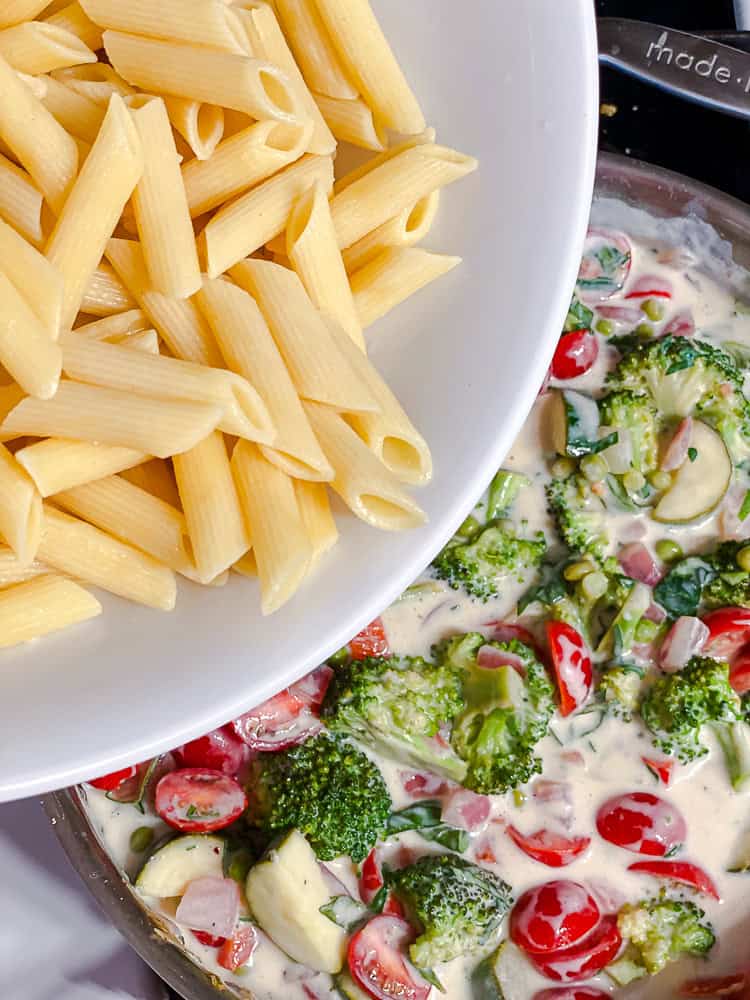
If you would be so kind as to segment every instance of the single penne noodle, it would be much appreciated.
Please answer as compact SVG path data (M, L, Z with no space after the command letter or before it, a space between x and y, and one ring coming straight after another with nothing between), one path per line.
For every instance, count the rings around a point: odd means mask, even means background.
M61 371L61 350L39 320L22 294L4 273L0 270L0 362L23 389L32 396L45 400L53 396L57 390Z
M425 120L418 101L408 83L381 28L368 0L316 0L317 8L338 52L346 72L377 116L389 128L403 134L415 134L425 129Z
M41 497L33 481L7 448L0 444L0 534L21 562L30 563L35 559L41 536L42 515Z
M146 462L150 456L133 449L103 445L81 441L51 437L20 449L15 455L16 460L29 474L43 498L67 489L106 477Z
M197 572L192 557L186 522L182 511L121 477L114 475L109 477L56 494L53 501L55 505L146 553L177 572Z
M54 265L22 237L9 225L0 220L0 268L22 296L50 338L56 340L59 336L63 291L62 276Z
M134 95L136 91L109 65L101 62L53 71L53 77L78 93L99 104L107 107L113 94L117 94L123 98Z
M172 467L169 461L161 459L152 459L124 470L120 474L123 479L137 486L175 508L181 509L181 504Z
M351 275L351 285L355 303L362 327L366 329L396 306L438 278L447 273L461 262L461 258L431 253L416 247L386 249L363 268Z
M171 127L164 101L140 95L128 101L143 151L143 171L131 198L142 249L152 288L164 295L179 298L189 298L202 286L194 234Z
M351 274L367 264L388 247L405 247L412 246L422 241L428 234L436 216L440 200L440 191L436 190L424 198L419 199L413 206L405 209L397 216L387 221L347 249L343 251L343 259L347 273Z
M250 549L250 538L245 522L227 454L225 442L222 433L216 432L205 438L191 450L174 458L173 462L180 497L185 516L200 581L210 581L229 568Z
M154 355L159 354L159 340L157 332L152 329L122 335L118 338L112 339L111 343L121 346L130 350L135 350Z
M349 423L381 461L400 481L415 485L425 485L432 477L433 465L429 445L416 429L382 376L365 354L354 345L341 328L329 319L329 329L339 349L379 404L379 412L354 414L349 417Z
M0 419L2 419L24 398L26 394L22 388L14 381L9 384L0 386Z
M365 342L338 242L327 195L320 185L315 185L298 200L289 219L286 232L287 254L294 269L299 276L312 302L319 310L332 316L361 350L365 349Z
M48 6L48 1L43 3L43 0L5 0L0 10L0 27L4 27L14 25L34 18Z
M47 90L47 77L43 76L33 76L19 70L16 70L17 74L19 78L31 91L38 100L43 101Z
M190 99L244 112L258 119L269 118L292 122L300 119L299 99L285 74L277 67L265 61L234 53L107 30L103 37L108 56L116 70L131 84L146 91Z
M194 301L177 299L162 295L151 288L141 247L137 242L115 239L109 241L106 252L109 260L135 300L149 319L172 354L181 359L208 366L219 367L223 364L221 355L209 328Z
M106 261L102 261L95 269L86 286L81 304L81 311L94 316L108 317L132 309L137 305L135 300L113 269Z
M53 13L45 17L46 23L63 28L78 37L87 47L95 52L103 47L102 34L102 29L88 18L78 2L74 2L60 5L60 8Z
M127 4L119 0L81 0L81 6L91 20L103 28L109 28L146 37L185 42L233 52L243 52L227 22L226 5L220 0L157 0L128 0Z
M221 106L174 97L165 97L165 102L170 121L173 127L185 141L198 161L207 160L213 155L224 134L224 110Z
M35 247L39 247L43 238L41 218L43 196L35 186L27 173L15 164L0 154L0 217L7 221L10 225Z
M256 301L244 290L224 280L205 280L203 289L197 297L201 310L211 326L227 366L233 371L252 381L266 404L277 433L273 446L265 445L260 449L267 458L291 476L325 482L332 478L333 470L323 454L306 417L293 382Z
M75 334L91 340L108 341L121 336L148 330L151 325L142 310L136 308L103 318L76 328Z
M300 158L304 153L312 127L311 122L294 125L271 121L261 121L222 141L209 159L194 159L182 166L182 175L191 215L194 218L216 207L273 175Z
M102 610L102 606L93 595L73 581L59 576L51 575L47 569L45 574L6 589L0 595L0 647L6 648L41 637L98 616Z
M304 399L310 399L346 411L357 412L377 411L377 404L367 389L357 377L336 346L325 323L313 305L296 273L271 262L251 259L232 268L232 279L256 299L287 367L299 395Z
M143 168L143 154L138 134L121 97L113 95L99 134L78 176L47 244L46 255L64 276L64 293L61 325L70 328L83 302L87 286L98 265L125 205L141 175Z
M427 144L409 148L363 176L333 197L331 209L341 249L350 246L384 223L432 192L465 176L477 169L477 161L445 147Z
M334 193L339 194L353 183L366 175L401 153L418 145L429 144L434 144L436 139L436 132L434 128L430 127L417 135L410 136L399 143L386 149L372 158L362 162L359 166L344 174L335 181Z
M292 597L306 575L312 559L312 546L306 532L295 493L293 480L263 457L257 447L241 440L234 450L231 464L241 503L253 533L253 551L261 586L263 615L272 614Z
M295 480L294 487L304 528L312 549L311 569L322 556L335 545L339 535L331 509L327 488L324 484Z
M376 123L371 110L361 99L343 100L316 93L314 96L316 103L333 134L338 141L347 142L358 147L379 152L386 148L388 140L387 133Z
M343 418L329 407L314 403L306 403L305 408L315 432L336 473L331 486L356 516L372 526L386 530L404 530L421 526L426 520L424 513L390 470L386 468Z
M298 65L310 89L330 97L346 100L357 98L358 89L348 78L331 39L323 23L314 0L276 0L276 8L280 22Z
M91 100L51 76L44 77L46 87L42 102L60 124L74 137L92 144L95 140L106 112L106 107Z
M55 396L47 401L26 397L7 415L0 426L0 433L15 432L37 437L57 436L130 448L160 457L167 457L191 448L218 425L222 412L220 406L197 402L158 399L71 381L62 381Z
M0 56L0 136L11 149L20 163L29 173L35 185L45 197L54 212L60 212L75 179L78 166L78 150L74 140L21 80L5 59Z
M63 367L69 377L78 381L111 388L141 396L167 400L188 400L217 405L222 412L218 427L226 432L271 445L275 438L274 426L265 404L256 390L246 379L225 369L211 368L178 359L131 350L123 346L81 339L76 331L62 335Z
M256 559L252 548L243 557L233 564L232 570L243 576L253 578L257 578L258 574L258 568Z
M0 31L0 53L17 71L32 75L48 73L53 70L97 61L95 53L90 49L75 35L63 28L48 23L31 21Z
M199 248L203 255L209 277L214 278L259 249L284 230L293 206L298 198L312 183L320 182L328 195L333 185L333 163L330 157L305 156L224 207L209 221L198 240Z
M162 610L173 610L176 600L176 581L172 571L148 555L108 534L94 526L45 504L42 535L39 551L39 559L48 566L77 580L94 585L129 600Z
M6 588L12 585L30 580L42 575L49 574L49 569L37 561L26 562L19 559L11 548L0 546L0 588Z

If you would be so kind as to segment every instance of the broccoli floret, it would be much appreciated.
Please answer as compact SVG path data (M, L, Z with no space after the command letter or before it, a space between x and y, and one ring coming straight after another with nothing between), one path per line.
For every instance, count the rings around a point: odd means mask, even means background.
M731 723L741 718L740 700L729 684L729 668L727 663L707 657L694 656L680 672L659 678L648 691L641 706L641 714L644 722L654 735L654 744L668 754L676 754L681 761L689 762L703 756L708 752L700 737L702 727L709 723Z
M386 874L387 883L404 907L411 922L417 926L420 935L410 948L410 957L417 967L427 969L460 956L473 954L490 945L512 903L510 886L490 872L454 854L424 856L411 866Z
M741 568L737 560L740 550L747 547L747 543L729 541L720 544L712 555L705 558L715 575L704 586L702 596L705 604L709 609L729 606L739 606L750 607L750 574Z
M442 662L458 668L463 672L463 690L466 708L454 722L451 738L453 749L468 765L463 785L482 794L501 793L525 783L541 769L541 761L533 755L536 745L544 735L554 710L554 690L545 670L529 647L517 640L506 642L489 642L480 633L470 633L447 640L436 648L436 657ZM489 645L523 668L524 677L509 663L494 667L481 667L477 661L478 650Z
M437 556L432 565L437 577L444 580L454 589L462 588L470 595L484 601L497 596L499 583L502 579L514 576L520 580L528 569L538 566L544 557L546 550L544 535L540 532L532 539L519 538L512 529L502 524L493 522L481 528L466 542L454 540Z
M253 825L273 834L297 828L305 835L319 858L326 861L346 854L358 863L364 859L384 831L392 808L391 799L380 771L362 751L341 737L322 733L300 746L276 753L260 754L254 763L248 793L252 806L248 814Z
M616 429L621 434L628 432L632 445L632 467L645 475L657 468L658 460L659 413L647 397L628 390L612 391L599 401L601 424Z
M612 715L625 721L629 721L637 710L640 702L642 684L644 673L639 668L627 665L611 667L602 674L598 686L598 692Z
M353 660L336 666L323 708L323 716L330 729L350 735L398 760L437 771L458 782L464 778L466 766L443 742L434 738L464 709L461 671L449 664L432 664L421 658L392 658Z
M549 511L554 518L559 532L567 547L575 553L588 554L598 559L602 558L608 545L607 530L604 517L606 510L603 501L592 492L590 483L581 474L575 473L564 479L555 478L547 485L546 492Z
M662 971L669 963L687 955L699 957L708 953L715 942L715 935L704 911L692 902L667 898L662 896L623 906L618 915L618 927L628 946L624 956L607 969L619 983L617 972L618 964L625 961L633 966L629 979L637 978L639 968L642 975L653 975Z

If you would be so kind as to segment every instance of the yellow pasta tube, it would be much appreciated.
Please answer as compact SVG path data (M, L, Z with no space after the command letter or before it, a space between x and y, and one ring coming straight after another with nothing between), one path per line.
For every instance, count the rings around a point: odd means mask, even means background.
M368 0L316 0L318 10L340 56L346 71L370 106L385 126L403 134L419 133L425 126L424 116L417 100L406 79L380 26Z
M300 158L304 153L312 127L311 123L293 125L262 120L221 142L210 158L202 161L197 157L182 166L182 175L191 216L196 217L216 207L273 175Z
M304 77L311 90L331 97L345 100L357 98L359 92L347 76L331 39L323 23L314 0L276 0L276 7L282 28Z
M61 350L37 318L26 300L5 274L0 271L0 361L20 386L32 396L47 400L57 392L61 368Z
M74 137L92 144L95 140L107 109L75 91L50 75L43 79L46 85L42 102L60 124Z
M53 71L53 78L96 103L107 106L114 93L123 98L134 95L135 91L111 66L101 62Z
M176 581L172 571L146 554L87 523L45 504L42 537L39 549L39 559L47 565L73 578L96 586L122 597L147 606L167 611L174 608L176 600Z
M180 496L187 524L200 581L210 581L229 568L250 548L250 537L244 520L223 437L217 432L207 437L189 451L174 458L173 463Z
M325 120L336 139L369 150L378 152L384 150L387 145L387 134L376 122L370 109L361 99L343 100L329 97L322 94L313 94L316 102Z
M40 493L44 497L114 474L147 461L148 455L133 449L51 437L20 449L15 455L16 460L29 474Z
M28 174L15 164L0 154L0 216L13 226L21 235L36 247L41 244L43 236L41 222L42 194L33 184Z
M328 199L325 192L319 185L315 185L299 199L293 210L287 226L286 237L288 257L315 306L335 319L359 348L364 350L364 339L348 278L339 248Z
M391 248L384 251L363 268L351 275L351 286L357 311L362 325L365 329L406 299L455 267L461 262L461 258L436 254L415 247L405 248Z
M41 497L33 481L7 448L0 444L0 533L21 562L28 563L35 559L41 536Z
M162 459L152 459L143 463L124 470L120 474L122 478L178 509L182 508L173 472L170 463Z
M62 28L75 35L90 49L96 52L103 47L102 36L102 30L88 18L78 2L61 5L59 10L45 17L46 23Z
M440 191L436 190L424 198L419 199L414 205L405 209L397 216L387 221L347 249L343 251L343 259L347 273L351 274L367 264L384 250L393 247L409 247L421 242L429 233L437 213L440 199Z
M38 437L60 436L77 440L116 445L141 451L161 457L168 457L192 447L218 425L222 412L220 406L179 400L157 399L70 381L62 381L53 399L42 400L27 397L8 413L0 426L0 433L12 432Z
M6 648L41 637L98 616L102 610L101 605L92 594L71 580L48 574L5 589L0 596L0 647Z
M386 149L375 156L362 162L356 167L339 177L335 182L334 193L338 194L355 182L405 151L419 145L434 144L436 139L436 132L434 128L430 127L418 134L407 138L399 143Z
M203 289L197 297L201 309L210 324L228 367L253 382L266 404L277 433L272 446L265 445L261 449L266 458L291 476L325 482L333 477L333 470L323 454L310 426L289 373L257 304L247 292L224 280L206 280Z
M121 97L113 95L99 134L85 162L60 215L46 247L46 255L62 274L65 283L61 325L70 328L83 301L87 285L98 265L125 205L142 173L143 158L140 140Z
M6 588L12 585L30 580L49 573L49 569L36 560L29 562L21 561L10 548L0 546L0 588Z
M143 312L136 308L88 323L75 329L75 335L92 340L110 341L125 335L148 330L150 325L148 320Z
M119 0L81 0L81 6L88 17L101 27L153 38L191 43L232 52L244 52L235 37L227 20L225 4L220 0L131 0L126 3Z
M78 167L78 150L75 142L22 81L5 59L0 56L0 137L5 141L49 203L54 212L60 212L75 178Z
M50 338L56 340L59 334L63 291L62 277L57 269L39 252L25 240L10 226L0 220L0 268L22 296Z
M163 295L186 299L200 288L201 280L194 234L171 127L164 102L158 98L136 97L131 99L132 115L143 151L143 171L134 191L132 201L140 240L152 288Z
M327 489L325 484L295 480L294 487L303 525L312 549L311 569L322 556L335 545L338 539L338 530L332 513Z
M42 0L5 0L0 10L0 27L4 27L20 23L24 21L33 19L48 6L49 0L44 1Z
M165 97L165 103L171 124L188 145L198 161L207 160L213 155L224 134L224 109L217 105L194 101L176 97Z
M385 530L405 530L419 526L427 521L424 513L394 475L380 461L342 417L329 408L316 403L306 403L305 407L314 430L335 470L336 475L331 485L355 515L372 526Z
M221 209L209 222L198 239L199 251L203 253L209 277L215 278L243 259L263 246L284 230L293 206L301 194L313 183L320 182L327 194L333 186L333 163L329 157L316 157L307 155Z
M96 55L75 35L63 28L48 23L31 21L0 31L0 55L8 61L17 71L32 75L48 73L53 70L86 63L96 62Z
M109 343L121 346L130 350L138 350L153 355L159 355L159 340L158 335L155 330L151 329L125 334L112 339Z
M293 596L307 573L312 559L312 547L303 523L292 480L283 472L265 459L257 448L246 442L239 442L234 451L231 464L241 503L253 533L253 551L261 586L263 615L272 614Z
M133 308L136 304L135 300L113 269L111 265L104 260L95 269L86 286L81 304L81 311L94 316L108 317Z

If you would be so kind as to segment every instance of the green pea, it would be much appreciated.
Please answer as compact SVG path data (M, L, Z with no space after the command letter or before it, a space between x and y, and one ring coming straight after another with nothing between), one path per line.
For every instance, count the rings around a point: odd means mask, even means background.
M581 460L581 470L586 479L590 482L599 482L605 478L609 471L608 465L605 459L599 455L586 455Z
M664 305L656 299L647 299L641 304L641 309L650 320L657 322L661 320L664 316Z
M659 631L658 624L647 619L642 619L638 624L636 628L635 635L636 641L640 643L650 643L655 639Z
M640 323L635 328L634 332L639 336L645 338L649 338L653 337L654 329L652 325L648 323Z
M676 542L670 539L661 539L656 543L655 550L658 558L665 562L673 562L683 557L683 551L680 545Z
M631 469L623 475L623 484L628 493L633 494L638 493L646 484L645 476L637 470Z
M669 472L658 470L649 475L649 480L651 484L656 490L661 491L669 489L672 484L672 477Z
M750 572L750 546L746 546L739 550L737 557L737 565L745 572Z
M154 832L152 828L147 826L142 826L134 830L131 835L129 843L131 851L135 853L141 853L147 850L152 844L154 837Z
M615 327L612 321L605 319L599 319L597 322L595 327L596 331L604 336L610 336L614 331Z
M479 530L480 524L478 520L472 515L469 515L459 528L456 534L463 538L469 538Z
M515 806L520 808L526 803L527 797L523 791L519 789L513 789L513 798Z
M350 656L348 647L343 647L329 657L328 663L334 666L340 666L348 662Z
M573 474L576 467L575 463L572 459L563 457L556 460L551 467L551 471L554 477L557 478L563 479Z
M591 574L594 568L590 561L583 560L578 562L573 563L565 567L563 574L564 578L569 581L574 582L578 581Z

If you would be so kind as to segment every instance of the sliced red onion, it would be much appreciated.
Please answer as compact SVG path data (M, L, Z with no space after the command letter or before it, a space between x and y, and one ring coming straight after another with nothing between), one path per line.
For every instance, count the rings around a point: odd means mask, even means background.
M643 617L648 620L661 625L666 619L667 615L665 610L659 605L654 602L652 602L645 612Z
M597 305L596 310L602 318L629 325L637 325L643 319L643 315L639 308L633 306L617 305Z
M217 936L228 938L232 936L239 916L240 900L238 884L232 879L207 876L191 881L177 908L175 918L182 925Z
M747 538L748 526L748 518L740 521L739 514L747 492L745 488L735 485L728 492L724 500L719 518L719 532L722 541L739 541Z
M477 665L484 669L497 669L504 666L509 666L521 674L525 674L524 660L518 655L508 651L502 650L490 645L483 645L479 650L477 654Z
M563 750L560 755L561 759L567 764L575 766L585 766L585 759L582 753L578 750Z
M536 800L543 803L558 802L562 802L568 805L572 805L572 789L570 783L554 781L547 779L537 779L532 786L532 794Z
M339 877L339 873L335 872L325 862L318 862L318 866L329 890L332 897L341 896L352 896L351 890Z
M674 624L667 635L661 647L659 655L660 668L667 673L674 673L680 671L687 663L691 657L701 652L709 637L709 629L699 618L691 616L681 616Z
M653 556L642 542L636 541L623 546L618 552L618 560L626 575L635 580L653 587L662 578L662 573Z
M696 329L692 311L686 310L675 315L664 328L663 334L666 335L690 337L694 335Z
M411 797L415 799L429 799L441 796L447 791L448 784L445 780L433 774L418 772L411 772L401 771L399 775L404 791Z
M447 796L443 803L441 818L447 825L473 833L483 830L486 826L489 820L491 809L491 801L489 797L463 788L458 788Z
M680 423L672 439L665 452L660 464L661 470L670 472L680 468L687 458L693 432L693 417L686 417Z
M625 299L644 299L656 297L667 298L671 298L673 293L673 287L670 280L661 276L645 275L638 278L628 289L625 294Z

